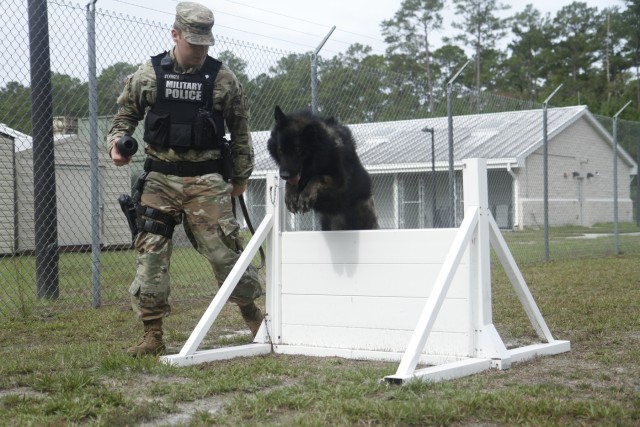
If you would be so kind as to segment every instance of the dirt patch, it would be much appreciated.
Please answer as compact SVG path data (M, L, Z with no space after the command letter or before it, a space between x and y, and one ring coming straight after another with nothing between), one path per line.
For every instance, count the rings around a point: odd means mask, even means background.
M24 399L27 398L44 399L49 396L45 393L40 392L27 387L18 387L13 389L5 390L0 390L0 399L10 396L15 396L20 397Z
M154 420L147 423L140 424L141 427L153 427L164 426L183 425L188 423L195 414L200 413L208 413L213 415L221 410L228 398L223 398L217 397L215 398L205 399L189 402L184 402L176 404L177 408L176 410L161 420Z

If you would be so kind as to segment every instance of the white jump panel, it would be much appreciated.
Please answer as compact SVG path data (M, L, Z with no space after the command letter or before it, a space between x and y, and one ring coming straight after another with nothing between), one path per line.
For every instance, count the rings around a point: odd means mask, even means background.
M457 229L439 229L435 230L390 230L323 232L291 232L282 234L282 282L281 286L282 326L282 339L278 344L313 347L323 347L380 352L403 352L405 349L455 236ZM469 353L469 336L471 325L469 302L468 255L463 258L425 348L425 354L466 357Z

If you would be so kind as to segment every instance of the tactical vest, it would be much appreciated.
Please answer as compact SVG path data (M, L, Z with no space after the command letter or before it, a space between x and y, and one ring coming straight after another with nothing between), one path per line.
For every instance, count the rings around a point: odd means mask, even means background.
M217 149L224 139L225 133L224 121L222 113L213 109L213 90L216 77L222 63L208 56L200 70L194 74L181 74L173 72L173 62L168 53L164 52L151 58L157 81L157 92L155 105L146 113L144 140L151 145L162 148L171 148L177 151L184 151L190 149L200 150Z

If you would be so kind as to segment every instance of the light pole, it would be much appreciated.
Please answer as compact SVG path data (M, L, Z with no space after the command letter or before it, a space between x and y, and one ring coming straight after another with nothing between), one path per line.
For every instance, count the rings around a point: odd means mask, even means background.
M431 151L432 173L432 218L433 228L435 228L436 208L436 191L435 168L435 157L434 134L434 128L425 127L422 131L426 132L431 134Z

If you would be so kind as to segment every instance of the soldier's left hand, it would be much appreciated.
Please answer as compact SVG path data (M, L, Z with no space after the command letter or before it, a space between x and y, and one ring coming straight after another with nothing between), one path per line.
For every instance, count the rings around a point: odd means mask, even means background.
M231 196L234 197L238 197L244 193L246 189L246 185L236 184L232 184L233 186L231 193Z

